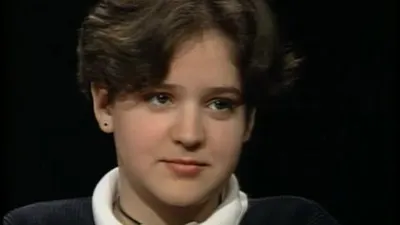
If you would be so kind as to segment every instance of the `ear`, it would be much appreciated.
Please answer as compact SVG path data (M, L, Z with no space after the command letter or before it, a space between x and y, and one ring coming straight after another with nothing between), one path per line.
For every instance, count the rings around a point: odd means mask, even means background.
M246 142L250 139L254 126L255 121L256 109L252 109L252 112L251 110L250 115L247 122L247 126L244 134L244 142Z
M93 100L93 108L95 116L101 130L106 133L112 133L113 131L113 124L112 115L111 104L109 100L109 95L107 89L98 85L92 84L91 85L91 93Z

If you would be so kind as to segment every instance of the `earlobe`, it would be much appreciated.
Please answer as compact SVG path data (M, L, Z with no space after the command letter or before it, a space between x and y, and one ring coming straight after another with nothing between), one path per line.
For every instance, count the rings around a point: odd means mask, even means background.
M251 113L250 114L249 118L248 118L246 130L244 136L244 142L247 142L251 137L252 132L254 127L256 111L256 109L253 109Z
M91 93L93 100L93 110L97 121L101 130L106 133L110 133L113 132L112 115L111 107L109 103L108 92L106 88L97 86L97 85L92 84L91 87Z

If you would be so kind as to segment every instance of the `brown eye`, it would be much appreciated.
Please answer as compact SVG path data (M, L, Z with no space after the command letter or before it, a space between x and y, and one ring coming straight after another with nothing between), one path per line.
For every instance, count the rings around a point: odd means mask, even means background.
M234 102L232 100L228 99L219 98L221 99L216 99L212 100L209 106L212 110L220 111L229 110L233 110L234 108Z
M168 94L164 93L154 93L146 96L146 101L153 105L158 106L162 106L167 105L172 103L172 99L171 98Z

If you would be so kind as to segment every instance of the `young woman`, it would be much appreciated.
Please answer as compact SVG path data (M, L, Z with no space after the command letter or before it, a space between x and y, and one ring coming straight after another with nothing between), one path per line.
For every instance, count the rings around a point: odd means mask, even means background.
M271 12L262 0L105 0L98 3L83 23L78 47L79 63L79 80L85 93L92 98L95 116L102 131L113 134L119 166L106 174L99 182L91 198L38 203L15 210L4 217L4 224L67 225L136 225L180 225L191 224L214 225L252 225L263 224L274 225L337 224L335 220L315 203L301 198L291 197L271 197L255 200L250 199L241 191L237 180L233 173L240 157L242 146L250 137L254 122L257 102L265 97L262 91L275 92L287 83L287 72L295 62L281 52Z

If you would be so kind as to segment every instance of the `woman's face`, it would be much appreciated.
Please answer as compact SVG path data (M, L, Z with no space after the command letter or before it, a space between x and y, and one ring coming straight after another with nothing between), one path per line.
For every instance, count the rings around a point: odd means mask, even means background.
M241 97L241 88L238 72L233 63L230 48L230 43L216 32L208 32L202 37L186 43L180 49L172 61L170 70L163 84L158 87L117 100L113 105L104 107L102 103L108 94L103 90L93 90L96 117L102 130L114 134L118 161L121 173L132 188L138 187L143 188L154 197L168 205L181 206L187 206L203 202L213 193L224 186L236 167L243 143L248 138L251 131L253 116L246 124L245 117L245 110Z

